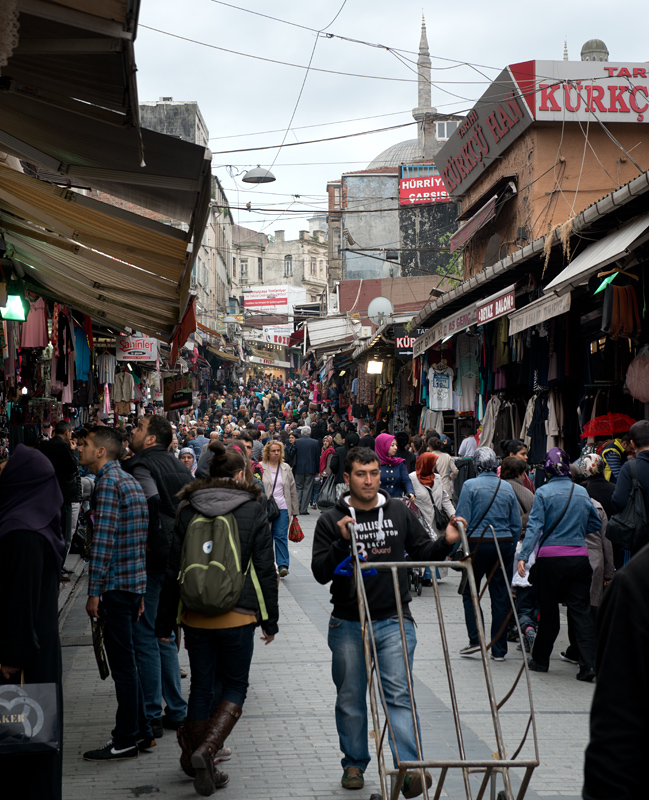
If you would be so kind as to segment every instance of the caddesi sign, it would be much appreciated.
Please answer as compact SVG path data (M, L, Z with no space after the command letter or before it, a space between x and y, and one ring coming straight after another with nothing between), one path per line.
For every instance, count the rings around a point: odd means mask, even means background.
M412 356L414 343L419 336L427 332L423 329L418 329L414 332L415 336L406 331L405 326L399 326L394 328L395 334L395 351L397 356Z
M494 162L533 122L533 118L519 88L507 67L491 85L437 155L436 163L450 197L462 196L483 174L484 169L490 167Z
M535 119L541 121L570 122L643 122L649 110L649 66L645 63L578 61L529 61L516 64L509 67Z
M157 340L152 338L136 338L132 336L125 336L120 334L117 338L116 353L116 357L117 361L143 362L155 362L157 359Z
M477 324L482 325L492 321L514 310L515 306L515 292L513 288L492 298L490 298L477 308Z
M399 185L399 204L403 205L424 204L446 202L452 202L443 181L440 175L414 176L405 177L403 172L413 168L401 167L401 175Z
M191 372L163 378L163 406L165 411L184 408L192 406L192 387Z

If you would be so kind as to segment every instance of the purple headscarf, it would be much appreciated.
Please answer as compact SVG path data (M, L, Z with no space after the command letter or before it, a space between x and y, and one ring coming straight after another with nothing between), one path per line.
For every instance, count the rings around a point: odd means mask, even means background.
M548 475L552 476L571 477L570 463L570 459L568 455L564 450L555 447L548 451L544 465L545 470Z
M397 466L405 461L405 459L398 457L388 455L390 447L395 439L394 435L384 433L377 436L375 442L375 451L380 460L381 465Z
M52 463L41 453L19 443L0 475L0 539L14 530L27 530L36 532L45 537L52 549L56 561L57 569L60 573L65 553L65 543L60 522L63 498Z

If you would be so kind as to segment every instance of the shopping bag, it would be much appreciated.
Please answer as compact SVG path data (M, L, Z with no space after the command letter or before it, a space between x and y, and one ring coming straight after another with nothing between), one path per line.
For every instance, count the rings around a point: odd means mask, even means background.
M58 751L60 747L59 734L59 713L57 683L35 683L22 685L12 684L0 684L0 757L5 755L50 752Z
M323 511L334 507L336 500L336 492L335 481L336 477L332 472L325 480L323 483L317 498L317 506L319 510Z
M298 518L294 516L291 523L289 530L288 537L290 541L295 542L301 542L304 538L304 534L299 523Z
M91 619L92 635L92 641L96 659L101 679L104 680L109 677L110 672L104 647L104 642L103 623L97 618Z

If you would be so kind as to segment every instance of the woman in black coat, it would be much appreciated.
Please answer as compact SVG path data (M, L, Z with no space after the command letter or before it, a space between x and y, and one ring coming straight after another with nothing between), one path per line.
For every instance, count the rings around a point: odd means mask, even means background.
M256 625L261 625L263 642L270 644L278 630L278 590L272 539L267 515L255 498L262 492L258 485L245 480L246 461L239 450L214 440L209 447L213 454L210 464L210 478L192 482L183 488L167 568L167 575L158 610L156 634L167 639L174 627L180 593L178 579L183 543L189 526L195 516L211 519L232 513L237 523L240 542L241 572L247 572L243 589L233 610L217 616L207 616L183 609L181 619L191 670L191 682L186 724L178 733L182 750L181 766L194 780L196 791L204 797L228 783L229 777L215 768L214 758L241 715L247 692ZM219 695L215 695L215 684L219 685Z
M62 746L63 722L61 652L58 629L58 592L65 547L60 521L63 499L52 463L42 454L19 443L10 459L3 465L0 483L0 688L12 684L20 686L22 676L26 685L34 683L55 683L57 688L59 708L58 724L59 752L0 756L0 796L28 800L59 800L62 796ZM1 695L4 703L16 702L11 688L4 688ZM29 713L29 709L24 705L19 711Z

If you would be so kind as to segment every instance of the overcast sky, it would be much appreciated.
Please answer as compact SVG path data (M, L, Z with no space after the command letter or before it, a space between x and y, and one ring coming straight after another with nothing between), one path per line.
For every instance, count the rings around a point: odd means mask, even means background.
M571 60L578 60L582 44L590 38L602 38L608 46L611 61L646 61L642 27L614 24L611 3L594 0L586 6L550 0L536 6L503 0L436 3L400 0L312 0L231 0L233 5L337 36L333 38L316 37L314 32L242 11L211 0L142 0L139 29L135 47L140 101L151 101L170 95L176 100L197 101L210 132L214 168L233 207L252 203L253 212L233 210L234 219L241 224L268 233L284 228L291 239L308 226L304 219L319 210L325 210L326 181L339 179L341 173L363 168L386 147L417 135L414 126L344 140L267 150L227 153L220 151L276 145L283 140L295 109L286 144L376 129L411 122L411 111L417 104L415 64L423 11L425 15L432 62L432 103L440 112L465 113L505 65L531 59L561 60L566 37ZM240 172L258 164L272 169L277 181L262 187L241 183ZM214 49L223 48L303 67L283 66ZM399 58L385 49L343 40L339 36L399 49ZM205 46L149 30L146 26L212 46ZM376 77L356 77L319 72L314 68ZM297 109L296 105L312 53L312 62ZM471 62L478 70L454 62ZM253 213L257 206L271 211Z

